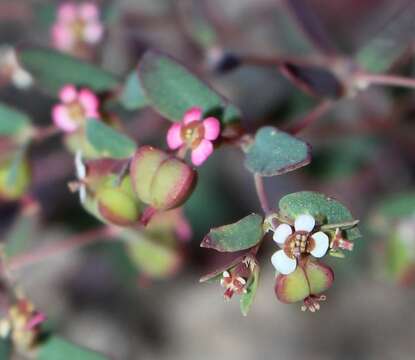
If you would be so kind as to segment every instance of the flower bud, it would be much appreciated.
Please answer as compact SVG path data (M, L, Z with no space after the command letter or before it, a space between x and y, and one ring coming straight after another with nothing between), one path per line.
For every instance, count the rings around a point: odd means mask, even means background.
M134 157L130 168L133 187L140 200L158 210L168 210L179 206L185 202L190 195L196 182L196 172L188 165L184 162L162 151L149 146L144 146L137 151Z
M320 299L315 296L320 294L332 286L334 275L330 267L309 258L301 259L301 262L294 272L287 275L279 274L276 279L275 290L276 296L281 302L288 303L292 303L300 301L304 301L305 305L308 305L310 298L316 300ZM319 308L313 304L315 306L314 310L310 309L312 312Z
M31 177L31 173L29 164L27 160L24 159L17 164L16 174L14 175L12 174L14 163L9 160L5 162L0 165L0 199L11 201L19 199L27 190L30 184Z
M98 211L103 218L113 224L121 226L128 226L138 221L141 213L141 207L135 196L132 187L130 175L124 178L119 186L115 186L109 182L117 181L112 177L103 185L101 187L97 192L96 196L98 207Z

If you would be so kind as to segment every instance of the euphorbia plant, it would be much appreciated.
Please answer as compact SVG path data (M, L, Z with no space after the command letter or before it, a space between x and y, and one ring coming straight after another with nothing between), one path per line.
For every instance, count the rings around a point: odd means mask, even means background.
M33 124L28 116L0 103L0 200L21 202L23 209L33 200L29 188L32 178L29 150L52 135L61 134L67 150L74 156L73 178L69 185L70 190L79 194L80 205L103 226L65 241L60 247L41 249L34 258L4 251L5 267L9 273L31 259L87 244L102 236L120 240L130 260L145 278L159 279L171 277L184 265L184 247L192 233L182 209L197 188L201 170L218 148L235 147L242 154L247 176L252 176L261 209L229 224L212 228L201 241L202 247L233 255L230 262L202 277L201 281L214 281L222 287L226 301L239 296L241 312L247 315L253 303L262 269L272 264L275 275L273 283L267 285L282 303L300 303L302 310L318 311L335 279L333 268L326 264L327 256L343 258L360 236L356 220L342 203L318 192L300 190L271 200L264 186L264 178L283 175L309 165L312 160L312 147L298 135L333 106L337 99L354 96L373 84L385 83L414 87L412 80L371 73L363 69L365 62L339 55L329 59L266 58L221 52L218 47L203 50L204 55L215 52L216 70L224 72L246 64L265 66L278 70L300 89L320 99L317 106L293 126L282 127L271 121L264 121L262 126L246 126L240 109L176 60L156 50L147 50L125 80L79 58L91 58L94 48L103 38L104 28L99 7L95 3L70 3L59 5L51 32L52 46L71 55L45 48L22 47L10 57L0 59L0 76L18 85L34 83L53 98L50 114L50 126L43 128ZM15 345L24 355L47 359L59 349L74 348L55 336L45 338L44 317L27 298L18 297L16 289L12 289L10 297L13 301L0 327L1 336ZM413 214L393 222L385 258L389 258L391 275L403 282L413 275L414 259L410 256L411 242L406 241L413 228ZM126 121L132 114L137 115L142 108L152 108L149 118L161 117L168 125L156 130L158 138L142 143ZM266 241L273 245L273 254L258 255ZM82 359L96 356L82 350ZM5 283L14 282L5 275Z

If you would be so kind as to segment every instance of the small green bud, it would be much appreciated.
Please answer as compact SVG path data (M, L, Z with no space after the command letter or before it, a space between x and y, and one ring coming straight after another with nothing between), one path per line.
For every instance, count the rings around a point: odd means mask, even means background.
M145 203L159 210L168 210L179 206L185 202L190 195L195 185L197 174L191 167L181 160L162 151L149 146L144 146L137 151L134 157L130 168L133 187L138 197Z
M139 220L141 212L140 206L133 192L130 176L126 176L119 186L114 186L108 181L97 191L96 198L100 215L106 220L116 225L123 226L131 225ZM112 177L111 181L115 181Z
M31 180L31 171L30 166L27 160L24 159L17 164L17 168L15 171L14 168L15 164L9 160L5 162L0 165L0 199L3 199L9 201L17 200L24 195L28 188L30 184ZM16 171L14 176L11 172Z

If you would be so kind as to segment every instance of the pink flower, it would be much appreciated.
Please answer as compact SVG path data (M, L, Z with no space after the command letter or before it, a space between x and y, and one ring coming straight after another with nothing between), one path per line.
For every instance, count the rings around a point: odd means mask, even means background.
M184 115L182 122L173 124L168 131L167 136L167 142L169 147L174 150L183 147L192 150L191 158L194 165L199 166L213 153L213 141L217 139L220 133L220 121L212 116L202 120L202 109L198 107L191 107Z
M57 18L51 30L53 46L62 51L71 52L73 51L82 44L93 45L97 44L102 39L103 33L103 26L99 18L100 15L98 6L89 2L82 3L78 5L71 2L65 2L59 8L57 14Z
M88 118L99 118L99 101L96 95L91 91L87 89L76 90L75 86L71 85L66 85L60 91L59 96L61 103L54 106L52 110L52 117L56 126L66 132L75 132Z

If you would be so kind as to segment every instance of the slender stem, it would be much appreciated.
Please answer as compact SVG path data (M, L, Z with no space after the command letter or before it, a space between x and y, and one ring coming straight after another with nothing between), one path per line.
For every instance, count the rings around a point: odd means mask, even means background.
M268 214L270 211L270 209L265 190L264 185L263 179L260 175L256 174L254 176L255 186L258 198L262 209L265 214Z
M288 64L293 64L299 66L325 66L327 62L323 59L315 58L311 58L306 59L298 57L282 56L272 56L250 55L237 55L242 64L263 67L277 67L282 66Z
M34 135L34 140L38 142L41 142L52 136L59 134L61 131L60 129L53 125L51 125L46 127L40 128L36 128L36 131Z
M369 85L373 84L393 86L412 88L415 88L415 79L406 77L392 75L363 73L356 74L356 81L359 82L366 83Z
M36 250L10 258L7 262L6 265L9 271L17 270L21 268L44 260L53 256L85 246L101 240L105 237L113 236L118 232L116 228L105 225L101 227L86 231L86 232L72 236L62 241L36 249Z
M287 128L286 131L294 135L297 134L312 124L317 120L323 116L331 107L333 103L331 100L323 100L312 109L307 115L290 127Z

